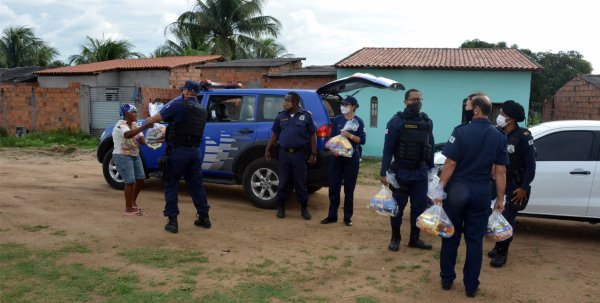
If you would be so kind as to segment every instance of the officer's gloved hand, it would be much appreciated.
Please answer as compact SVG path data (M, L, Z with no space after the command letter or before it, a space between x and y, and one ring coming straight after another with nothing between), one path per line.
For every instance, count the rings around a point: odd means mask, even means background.
M429 182L433 181L438 174L439 169L436 167L434 167L430 169L428 173L428 180Z
M447 195L444 191L443 185L442 184L438 184L433 188L429 189L428 196L432 199L435 204L441 204L444 199L446 199Z

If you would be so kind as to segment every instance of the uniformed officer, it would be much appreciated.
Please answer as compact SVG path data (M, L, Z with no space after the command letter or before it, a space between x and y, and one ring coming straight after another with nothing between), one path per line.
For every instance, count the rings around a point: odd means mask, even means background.
M344 223L348 226L352 226L353 204L354 191L359 171L360 156L360 151L359 146L365 144L366 140L366 134L364 130L364 123L362 119L354 114L358 106L358 101L352 96L347 96L342 100L340 109L342 114L337 116L333 119L331 137L341 135L349 140L354 150L351 157L341 156L333 151L329 158L328 171L329 195L329 210L327 218L322 220L320 224L327 224L337 222L338 218L338 211L340 203L340 192L343 180L344 188ZM342 130L348 122L357 124L357 130Z
M316 163L317 148L316 133L316 127L311 114L299 107L300 97L296 92L289 92L284 98L283 107L283 111L279 112L272 126L272 135L265 150L265 159L271 160L270 149L276 141L279 146L278 168L279 182L277 192L278 206L277 217L281 219L285 217L285 204L287 196L287 189L292 183L296 192L298 200L301 206L301 216L306 220L311 220L311 215L307 208L308 200L308 196L306 180L308 167L307 164L307 153L308 155L308 163L312 165Z
M534 178L536 166L535 157L535 149L532 135L528 129L519 127L517 123L525 120L525 114L523 106L513 100L508 100L502 104L500 115L496 119L497 125L503 129L507 135L508 144L509 162L506 175L506 204L503 215L513 227L513 233L518 211L525 209L529 198L531 188L530 185ZM492 258L490 265L493 267L501 267L505 265L507 261L508 249L513 237L495 244L494 249L487 254Z
M455 232L453 236L442 240L440 263L442 288L446 290L451 289L452 284L456 277L455 266L459 244L463 233L467 247L466 258L463 271L464 275L463 280L467 297L474 297L478 289L483 250L483 239L487 226L488 218L491 213L490 204L490 174L495 164L494 175L497 186L495 209L504 210L505 177L508 160L506 137L500 130L492 125L488 118L492 108L489 98L484 95L478 95L471 100L475 118L469 123L462 124L455 128L443 150L443 154L447 157L440 176L439 195L432 197L435 203L442 203L445 188L448 197L443 203L443 207L454 226Z
M384 145L380 174L382 183L387 185L386 174L388 169L395 174L399 189L393 189L393 197L397 201L400 211L398 215L390 218L392 236L388 248L392 251L398 251L401 238L400 231L403 211L410 197L411 208L410 219L411 228L408 246L428 250L433 246L419 239L420 230L416 225L416 218L423 213L427 207L428 173L434 166L433 161L434 153L433 122L421 109L423 100L421 92L415 89L411 89L406 92L404 101L406 108L393 116L387 124Z
M209 206L202 180L202 167L203 157L200 150L206 119L206 110L202 108L197 99L197 95L200 91L200 86L197 82L189 80L181 87L182 95L166 104L160 112L146 119L150 123L165 121L169 123L166 132L167 152L169 159L168 165L170 176L165 182L165 197L166 203L163 214L168 217L168 222L165 226L165 230L174 233L178 233L178 223L177 218L179 214L178 201L178 192L179 180L183 177L197 212L197 219L193 222L197 226L211 229L211 223L209 217Z

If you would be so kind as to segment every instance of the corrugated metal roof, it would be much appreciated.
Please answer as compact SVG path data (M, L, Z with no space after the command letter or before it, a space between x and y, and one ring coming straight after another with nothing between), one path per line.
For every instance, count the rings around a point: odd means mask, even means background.
M233 67L275 67L291 63L297 61L305 60L307 58L264 58L260 59L242 59L230 61L222 62L213 62L205 64L200 68L210 68Z
M336 76L336 68L330 65L328 66L309 66L285 72L277 73L272 73L266 75L269 77L282 77L305 76Z
M588 75L581 75L580 77L591 84L592 85L598 88L600 88L600 75L586 74Z
M0 69L0 82L18 83L22 82L26 82L32 80L34 80L38 77L32 72L43 70L47 67L19 67L15 68L8 69L6 68Z
M208 56L186 56L166 57L152 58L130 59L119 59L79 65L63 67L41 71L36 73L39 75L62 75L85 74L95 74L115 70L146 70L167 69L169 70L177 67L208 62L218 60L225 60L221 55L210 55Z
M543 67L518 50L509 48L501 49L459 48L363 48L336 63L334 66L338 68L372 68L395 69L429 69L472 70L491 70L534 71L541 70Z

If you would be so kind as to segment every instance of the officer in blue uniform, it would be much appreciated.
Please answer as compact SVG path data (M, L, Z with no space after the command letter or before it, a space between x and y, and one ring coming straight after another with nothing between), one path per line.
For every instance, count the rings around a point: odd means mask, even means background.
M453 236L442 240L440 263L442 288L446 290L450 290L456 277L455 266L459 244L463 233L467 247L467 253L463 270L464 275L463 280L467 297L474 297L480 284L479 279L482 261L483 247L483 239L487 226L488 218L491 213L490 204L490 175L495 164L494 175L497 187L495 208L502 212L504 208L504 202L506 166L508 162L507 143L506 137L502 131L492 125L488 118L492 108L489 98L484 95L478 95L472 98L472 105L474 113L474 119L469 123L463 124L455 128L443 150L443 154L447 157L440 176L440 184L437 190L440 194L432 197L435 203L440 204L444 197L444 188L447 194L447 198L443 203L443 207L454 226L455 232Z
M200 150L206 119L206 110L202 108L197 99L201 87L197 82L189 80L181 87L182 95L166 104L160 112L146 119L150 123L165 121L169 123L166 133L169 176L165 181L165 197L166 203L163 214L169 218L164 230L174 233L178 233L178 223L177 218L179 214L178 201L178 191L179 181L183 176L197 212L197 219L193 222L197 226L211 229L211 223L209 217L209 206L202 180L202 167L203 157Z
M518 126L517 122L522 122L525 118L525 114L523 106L513 100L509 100L503 103L500 114L496 120L498 126L502 128L507 135L508 144L509 162L507 167L506 182L506 204L503 215L514 228L518 211L525 209L529 198L531 189L530 185L534 178L536 166L535 155L535 150L533 138L529 130ZM500 242L497 242L493 250L488 253L488 256L492 257L490 264L493 267L501 267L505 265L507 261L508 249L513 238L513 237Z
M354 114L358 106L358 101L352 96L347 96L342 100L340 109L342 114L337 116L333 119L332 125L331 138L340 135L348 139L354 150L351 157L342 156L332 151L332 155L329 157L328 172L329 194L329 209L328 216L320 222L326 224L337 222L338 218L338 211L340 203L340 192L343 180L344 190L344 223L348 226L352 226L354 191L358 175L361 154L359 146L365 144L366 140L366 134L364 130L364 123L362 119ZM348 122L357 124L356 130L349 129L343 130Z
M433 125L432 121L425 113L421 112L422 102L422 93L415 89L411 89L406 92L404 101L406 108L393 116L387 125L380 174L382 183L387 185L386 173L388 169L394 174L399 187L396 189L392 187L394 198L397 202L400 210L398 215L390 218L392 236L388 248L392 251L398 251L401 238L400 233L400 228L402 221L402 214L410 196L411 205L410 222L411 228L408 246L428 250L433 246L419 239L420 230L416 225L416 218L426 210L429 200L427 196L429 171L434 167L433 161L434 151Z
M308 200L308 196L306 180L308 168L307 163L307 154L308 156L308 163L312 165L316 163L317 148L316 133L316 127L311 114L299 107L300 97L296 92L289 92L284 98L283 107L284 111L279 112L272 126L272 135L265 150L265 159L271 160L270 149L276 141L279 146L278 168L279 182L277 192L278 205L277 218L281 219L285 217L285 204L287 196L287 190L292 182L301 208L301 216L306 220L311 220L311 215L307 208Z

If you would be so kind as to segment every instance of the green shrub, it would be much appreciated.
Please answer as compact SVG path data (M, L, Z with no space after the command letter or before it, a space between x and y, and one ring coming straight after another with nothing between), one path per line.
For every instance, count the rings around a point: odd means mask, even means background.
M0 128L0 137L8 137L8 132L5 128L1 127Z
M82 133L67 129L62 130L58 130L43 132L34 132L25 134L23 137L17 138L16 136L0 137L0 147L55 147L57 146L68 149L73 147L86 148L93 148L97 146L98 142L98 138L87 135Z

